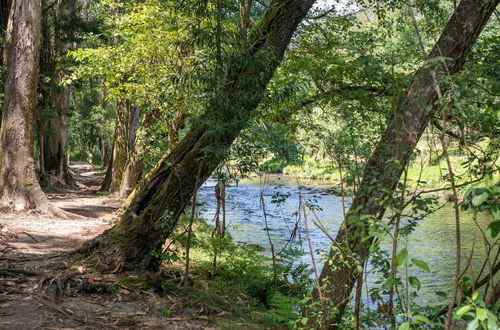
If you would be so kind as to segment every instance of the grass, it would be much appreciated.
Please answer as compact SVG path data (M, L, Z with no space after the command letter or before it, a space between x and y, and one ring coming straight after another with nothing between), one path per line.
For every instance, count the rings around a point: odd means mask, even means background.
M290 252L282 256L278 263L276 283L274 280L272 262L253 247L233 243L230 236L223 239L215 239L211 236L213 228L201 220L196 220L193 226L194 233L190 252L190 286L186 293L183 286L186 236L183 229L187 226L187 218L182 218L176 234L169 243L170 247L166 254L163 271L168 279L163 282L163 290L166 295L176 297L176 306L167 312L175 315L180 312L186 317L205 319L209 324L222 329L259 329L264 327L285 328L299 316L295 311L298 300L311 290L311 282L308 268L295 264L298 252ZM213 266L214 249L218 249L217 266Z

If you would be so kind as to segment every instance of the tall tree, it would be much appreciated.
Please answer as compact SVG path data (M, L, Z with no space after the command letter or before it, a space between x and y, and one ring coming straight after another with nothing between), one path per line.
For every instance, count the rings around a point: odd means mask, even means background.
M362 182L358 192L335 239L334 247L330 253L332 263L326 263L320 275L320 279L322 295L328 304L338 310L322 314L321 319L316 315L310 317L308 326L334 329L338 326L354 285L361 274L359 270L370 254L370 248L375 239L369 233L371 220L381 221L387 206L385 202L394 192L403 170L408 163L413 151L429 122L433 118L438 107L434 105L438 98L437 82L461 70L468 54L499 1L495 0L462 0L450 19L424 65L416 72L407 90L405 97L401 99L391 122L366 165ZM320 296L317 288L313 295L317 301Z
M118 224L108 230L90 244L89 249L98 248L99 263L104 269L106 265L112 269L143 269L156 270L161 262L162 244L175 228L179 217L200 184L204 182L224 158L229 148L242 129L248 124L264 94L268 83L281 60L292 36L315 0L274 0L270 4L264 16L254 28L247 41L241 44L248 45L225 61L224 76L220 88L207 102L205 112L195 121L186 135L172 151L166 155L146 177L143 183L132 192L126 203L124 211Z
M68 157L68 120L67 113L70 95L70 85L64 85L64 78L67 72L58 60L74 43L75 30L70 23L78 18L79 0L62 0L57 2L53 8L46 11L43 23L43 43L41 61L41 69L46 76L50 77L50 85L42 90L45 111L45 115L38 119L39 129L40 170L43 175L49 175L64 185L70 185L74 183L69 170Z
M35 170L34 157L33 158L35 113L37 98L37 87L39 68L39 56L41 40L41 0L26 1L22 0L14 0L10 11L6 42L7 70L4 108L2 114L2 126L0 130L0 209L19 211L33 209L48 213L53 213L58 211L51 206L41 190Z

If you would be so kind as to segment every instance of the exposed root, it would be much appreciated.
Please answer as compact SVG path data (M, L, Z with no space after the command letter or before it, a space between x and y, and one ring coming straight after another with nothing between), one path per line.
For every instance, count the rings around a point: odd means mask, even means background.
M86 242L78 251L80 253L86 256L85 262L90 261L89 266L94 268L103 273L108 273L112 274L121 272L124 270L125 260L124 256L118 249L110 247L107 241L110 235L110 229L107 229L101 234L93 239Z
M108 282L102 281L98 281L90 275L85 275L83 268L72 272L64 272L59 274L46 277L39 281L37 288L42 292L50 296L57 305L62 302L64 296L73 296L84 293L109 293L113 292L112 285Z

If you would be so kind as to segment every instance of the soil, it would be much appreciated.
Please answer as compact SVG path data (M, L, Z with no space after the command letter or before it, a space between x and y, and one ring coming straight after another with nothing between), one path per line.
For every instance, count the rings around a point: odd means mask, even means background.
M96 236L113 224L123 200L97 194L103 176L89 164L77 163L70 166L77 183L77 188L59 193L48 193L49 200L56 206L75 215L69 219L54 219L35 214L0 214L0 329L18 330L33 329L209 329L203 321L188 319L175 312L175 298L158 296L150 290L138 290L122 287L110 293L98 293L72 292L66 288L62 288L65 294L59 299L48 293L41 284L57 283L57 278L61 278L71 273L70 267L77 259L75 252L84 242ZM86 269L78 266L75 270L83 275Z

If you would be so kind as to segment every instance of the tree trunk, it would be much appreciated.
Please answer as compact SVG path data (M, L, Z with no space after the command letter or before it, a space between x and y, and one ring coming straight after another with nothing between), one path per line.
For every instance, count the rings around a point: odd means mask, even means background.
M0 131L0 206L1 210L18 211L36 209L45 213L52 213L56 210L51 207L41 189L35 172L34 151L34 135L35 113L37 98L37 87L39 68L39 57L41 38L41 0L14 0L11 8L6 46L7 58L7 72L4 108L2 114L2 120L3 124Z
M76 0L63 0L59 1L53 13L49 12L47 15L51 14L55 16L52 23L54 25L53 32L53 36L50 32L48 15L45 18L44 23L46 32L44 34L44 48L41 63L46 66L42 68L48 75L52 76L53 85L48 90L49 95L44 96L47 98L45 106L51 110L50 117L39 119L43 124L41 147L40 149L43 169L43 173L51 176L57 180L61 185L73 185L74 182L69 170L68 157L68 123L67 112L69 104L70 92L70 85L63 86L63 79L66 73L60 66L60 63L56 63L56 58L64 54L64 49L68 44L65 40L68 36L68 31L62 31L59 25L67 15L76 14L77 8Z
M142 143L137 136L137 131L139 127L140 107L133 107L132 113L132 117L129 130L129 138L128 145L129 149L126 163L119 189L117 193L119 197L125 198L129 195L136 185L142 173L143 169L142 153L143 149Z
M206 110L195 123L185 137L170 153L166 155L146 177L143 184L139 185L128 198L120 221L90 244L88 250L99 249L96 253L102 270L115 269L157 270L161 262L162 245L176 227L178 219L198 186L202 184L225 157L228 149L243 128L247 125L264 94L268 83L281 60L289 42L298 25L314 2L313 0L274 0L248 43L249 47L240 54L236 54L235 60L229 60L221 90L208 100Z
M120 194L122 182L127 169L129 157L136 153L136 135L139 124L139 120L140 108L131 106L129 102L124 103L120 102L117 106L115 128L111 162L108 167L104 181L99 191L108 191L112 194ZM127 174L128 177L126 185L135 184L132 174L138 171L135 169L130 169ZM135 166L141 163L134 160L129 166ZM128 189L126 186L124 189Z
M43 150L43 160L44 172L54 177L61 183L65 185L73 185L74 181L69 171L68 156L68 118L66 114L69 104L70 90L69 86L63 86L63 91L52 96L52 104L56 113L44 123ZM63 71L57 70L56 75L59 76L58 81L59 85L63 75Z
M326 263L321 273L322 293L328 305L338 309L321 319L311 316L307 327L334 329L338 326L354 285L360 274L357 269L369 257L373 236L369 236L369 220L380 221L386 209L385 200L393 195L403 170L408 163L414 148L435 112L434 103L439 99L434 83L449 74L453 74L461 69L470 50L497 4L499 0L462 0L444 30L441 36L431 52L428 61L416 73L408 89L405 97L400 101L395 115L368 162L366 166L362 183L346 217L346 221L337 234L335 248L331 250L330 255L333 265ZM449 58L444 65L434 58L443 56ZM313 295L317 302L318 296L317 288ZM344 229L347 225L347 237Z
M11 6L11 0L0 0L0 89L3 91L5 87L1 82L4 82L4 72L3 68L6 62L7 55L4 51L4 47L7 29L10 8ZM1 126L1 116L2 118L1 112L2 110L0 106L0 128Z

